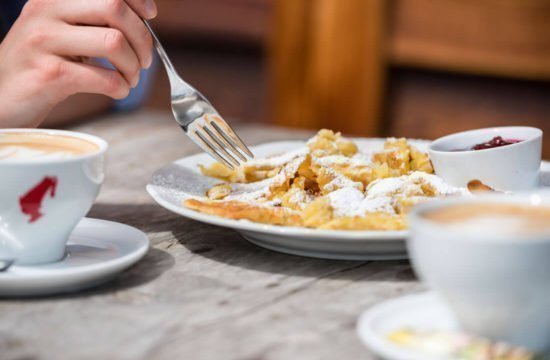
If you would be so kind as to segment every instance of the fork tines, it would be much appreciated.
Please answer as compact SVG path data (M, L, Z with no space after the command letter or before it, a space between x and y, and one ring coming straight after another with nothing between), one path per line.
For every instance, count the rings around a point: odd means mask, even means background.
M221 117L213 115L206 115L196 120L197 124L193 131L202 149L206 151L216 159L231 169L236 167L247 161L246 156L253 158L253 154L235 132Z
M177 122L185 132L200 148L231 169L247 160L246 155L253 159L253 154L233 130L218 114L207 99L179 76L155 33L148 22L144 19L144 23L153 38L155 47L166 69L170 83L171 93L171 104L174 117Z

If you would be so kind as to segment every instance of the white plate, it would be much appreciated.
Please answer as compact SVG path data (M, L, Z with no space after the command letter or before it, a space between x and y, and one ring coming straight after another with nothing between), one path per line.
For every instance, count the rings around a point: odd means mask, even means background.
M362 342L375 354L387 360L429 360L434 359L425 354L400 347L387 340L387 335L392 332L404 329L440 331L458 331L458 326L449 309L433 291L421 294L409 295L386 301L371 308L363 313L358 320L357 333Z
M145 233L135 228L119 223L87 218L83 218L71 235L67 247L67 256L61 261L49 264L33 266L20 266L14 265L4 272L0 272L0 296L5 297L48 295L56 293L74 291L95 286L110 280L142 258L148 250L149 241Z
M257 245L273 250L296 255L323 258L349 260L387 260L407 258L404 240L409 231L350 231L324 230L270 225L223 218L194 211L183 206L183 200L191 196L203 196L210 187L221 182L220 180L204 176L199 172L198 164L209 165L214 161L206 154L197 154L179 160L156 171L147 187L149 193L162 207L193 220L234 229L239 232L244 238ZM288 141L284 142L274 142L252 147L254 154L259 157L285 152L304 146L303 141ZM353 139L362 149L377 150L381 149L385 139L369 138L358 138ZM424 150L430 142L423 140L410 140L414 145Z

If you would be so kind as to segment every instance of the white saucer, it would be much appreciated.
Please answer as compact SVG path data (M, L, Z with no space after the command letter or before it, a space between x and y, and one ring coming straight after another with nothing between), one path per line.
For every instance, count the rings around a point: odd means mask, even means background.
M145 233L135 228L119 223L87 218L83 218L71 235L67 247L67 256L59 262L35 266L13 266L4 272L0 272L0 297L49 295L62 292L70 292L95 286L110 280L127 268L134 264L144 256L149 246L149 241Z
M417 330L450 331L458 331L458 325L447 307L433 291L419 294L409 295L386 301L371 308L363 313L358 320L357 331L360 339L373 353L385 359L392 360L432 360L425 353L415 352L398 346L387 340L387 335L392 332L406 328Z

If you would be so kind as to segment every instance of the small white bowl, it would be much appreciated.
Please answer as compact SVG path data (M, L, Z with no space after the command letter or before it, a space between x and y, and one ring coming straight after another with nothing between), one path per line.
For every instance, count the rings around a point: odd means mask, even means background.
M540 169L543 132L538 128L513 126L515 127L499 127L474 130L457 133L440 138L431 143L428 150L436 174L446 182L454 186L465 187L471 180L477 180L495 189L503 191L525 190L537 187L538 183L538 174ZM462 150L490 140L499 135L505 139L521 140L520 142L504 146L481 150Z
M550 230L530 234L511 231L513 227L508 217L498 219L503 225L490 224L487 217L475 225L446 224L426 218L425 214L440 212L446 208L458 205L495 204L518 204L531 207L550 206L550 192L541 191L535 194L508 195L504 194L448 199L424 204L416 207L410 215L411 227L411 236L407 244L415 272L427 285L437 292L450 308L464 331L536 350L550 350L550 313L548 309L550 302Z

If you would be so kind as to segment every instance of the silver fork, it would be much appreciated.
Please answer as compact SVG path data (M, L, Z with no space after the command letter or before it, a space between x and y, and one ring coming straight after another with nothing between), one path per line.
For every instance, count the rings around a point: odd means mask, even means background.
M177 122L188 136L204 151L228 167L232 169L247 161L246 156L253 158L253 154L240 138L222 118L207 99L198 91L182 79L178 74L153 30L148 22L144 20L145 25L153 37L155 47L167 71L171 89L171 105L174 116Z

